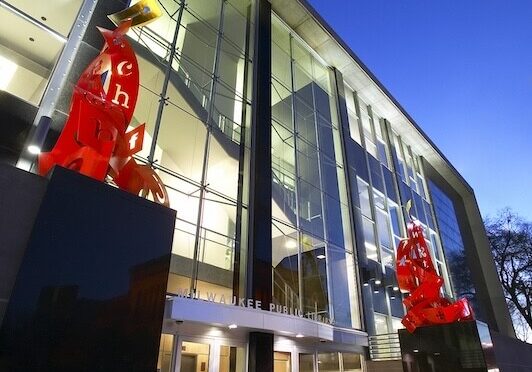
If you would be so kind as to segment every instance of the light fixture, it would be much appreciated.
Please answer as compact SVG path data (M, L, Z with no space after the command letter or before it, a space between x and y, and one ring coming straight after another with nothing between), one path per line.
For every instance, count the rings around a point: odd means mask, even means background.
M377 294L375 293L379 293L379 291L376 287L373 292L373 293Z
M303 334L299 333L296 335L296 338L302 338L305 336Z
M320 259L324 259L327 257L325 255L321 254L319 255L316 256L316 258L322 260Z
M285 248L286 248L290 249L297 248L297 242L293 239L287 239L285 243Z
M399 287L397 286L393 286L393 290L395 291L399 291Z
M41 148L35 145L29 145L27 149L29 153L33 155L37 155L41 153Z
M61 42L66 44L67 38L61 34L40 21L34 18L28 14L18 9L12 5L4 1L0 1L0 7L1 7L32 24L37 27L46 32L47 32Z
M238 326L235 324L231 324L227 327L230 329L236 329Z
M391 295L390 298L392 300L396 299L396 296L395 295Z
M418 353L420 351L417 349L413 349L413 350L414 353Z
M375 281L375 285L380 285L381 284L381 280L380 279L376 279Z
M363 285L364 286L366 287L370 285L369 284L368 282L364 282Z
M9 60L4 57L0 56L0 90L5 90L8 86L13 77L18 66L17 64Z

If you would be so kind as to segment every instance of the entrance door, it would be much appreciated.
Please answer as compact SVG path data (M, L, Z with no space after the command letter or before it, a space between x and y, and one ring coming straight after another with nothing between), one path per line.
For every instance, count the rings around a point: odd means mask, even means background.
M180 371L183 372L196 372L196 357L192 355L182 355L181 358L181 366Z
M181 367L180 372L205 372L209 371L210 344L191 342L183 341L181 348Z
M291 355L290 353L282 352L274 352L274 372L291 372Z

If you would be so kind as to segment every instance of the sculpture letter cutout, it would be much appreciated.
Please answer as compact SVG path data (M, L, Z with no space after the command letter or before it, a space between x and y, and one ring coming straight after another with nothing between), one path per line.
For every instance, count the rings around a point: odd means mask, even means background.
M145 123L126 133L133 114L138 96L139 82L139 75L137 59L132 48L126 39L125 35L131 26L132 20L128 19L121 22L114 31L98 28L105 40L105 45L100 53L83 72L74 88L69 116L60 137L51 152L43 153L39 156L39 174L44 175L56 164L75 171L103 182L107 175L122 189L137 195L151 195L156 202L169 207L168 195L162 181L150 166L139 164L131 157L142 149Z
M423 228L418 220L411 220L408 224L408 238L401 240L397 249L396 269L398 282L400 289L410 292L410 296L402 300L408 312L402 319L402 323L410 333L414 332L417 327L425 325L443 324L474 319L473 311L465 297L453 302L441 296L440 289L444 282L442 278L437 274L423 235Z

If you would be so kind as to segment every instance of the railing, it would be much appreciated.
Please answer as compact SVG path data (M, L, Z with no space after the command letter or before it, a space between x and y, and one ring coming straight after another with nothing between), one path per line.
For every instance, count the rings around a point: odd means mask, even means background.
M141 27L140 29L132 28L130 31L129 36L149 51L149 53L162 65L159 67L165 67L168 62L166 61L170 53L171 43L163 37L148 27ZM178 77L188 89L191 94L205 111L209 110L209 98L205 87L195 82L190 73L183 68L183 62L194 64L194 62L187 59L178 53L176 53L172 65L172 69ZM240 145L241 137L241 125L219 112L219 110L215 104L212 104L211 118L206 125L211 125L219 129L221 133L235 143ZM295 178L285 173L281 170L281 166L277 164L281 160L274 158L272 162L273 181L283 187L285 200L292 211L296 214Z
M144 47L163 65L170 54L171 43L162 36L147 27L142 27L139 29L130 29L130 36ZM172 69L181 79L205 111L209 109L209 99L205 92L205 87L197 83L191 78L191 74L186 71L183 67L183 62L185 58L176 53L172 62ZM239 144L241 140L241 125L235 122L221 113L214 103L211 115L211 120L207 125L213 124L227 137L233 142ZM192 61L186 61L192 63Z
M394 333L382 334L373 336L369 336L369 346L370 356L371 360L376 361L401 360L401 352L399 340L399 336L397 332Z
M293 185L294 179L284 173L279 169L272 162L272 176L273 182L279 185L283 188L283 195L284 201L289 207L294 214L296 214L296 196L295 189Z
M273 267L272 269L272 275L273 279L274 291L276 299L279 303L288 307L289 308L295 309L299 307L299 297L295 291L291 287Z

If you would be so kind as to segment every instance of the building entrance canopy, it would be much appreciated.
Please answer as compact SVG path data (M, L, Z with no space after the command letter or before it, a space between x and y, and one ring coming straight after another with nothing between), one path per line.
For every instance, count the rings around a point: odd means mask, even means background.
M231 305L181 297L175 297L167 301L165 316L165 332L172 333L180 331L172 329L176 323L189 327L201 327L210 326L205 328L207 333L212 332L214 328L225 334L226 329L235 334L230 338L244 337L249 332L269 332L279 336L290 337L307 342L321 342L340 351L358 349L362 352L362 348L368 346L368 336L366 332L346 328L342 328L297 316L265 310L256 309L251 307ZM189 326L188 323L194 323Z

